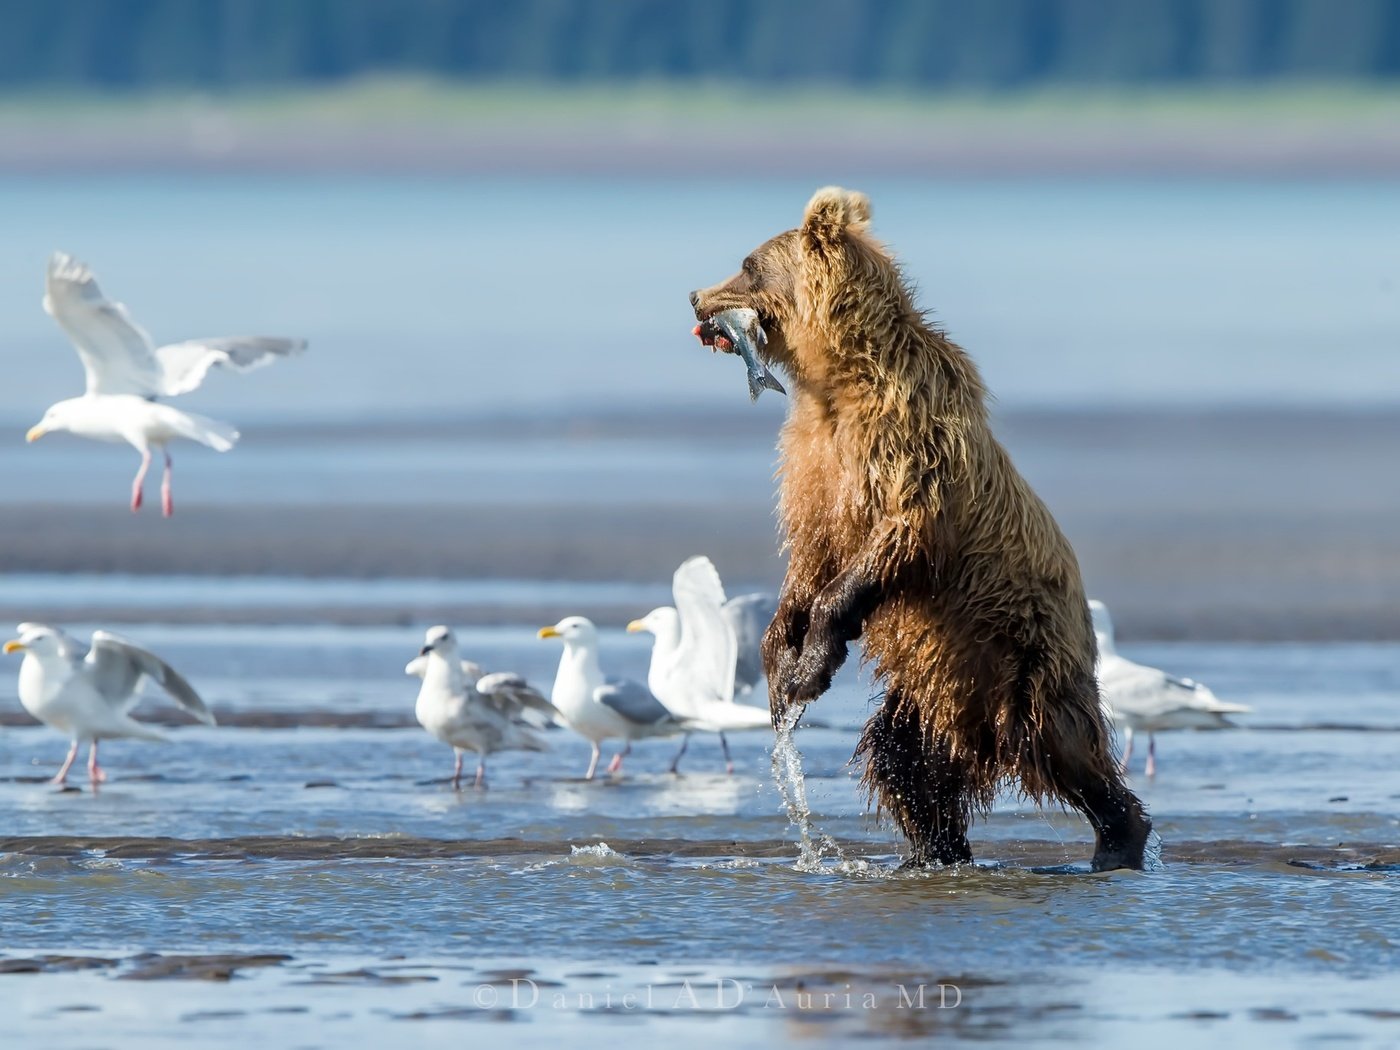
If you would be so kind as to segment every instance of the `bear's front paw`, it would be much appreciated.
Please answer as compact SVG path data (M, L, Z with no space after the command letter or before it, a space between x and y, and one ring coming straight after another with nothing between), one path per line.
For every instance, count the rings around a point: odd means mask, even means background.
M829 689L836 669L844 662L847 648L844 644L817 644L817 639L810 637L787 682L787 691L791 703L805 704L818 698Z

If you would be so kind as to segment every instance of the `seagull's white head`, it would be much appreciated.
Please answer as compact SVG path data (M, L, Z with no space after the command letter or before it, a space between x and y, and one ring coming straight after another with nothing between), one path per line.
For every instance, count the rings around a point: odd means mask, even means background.
M85 399L75 398L58 402L47 409L42 419L27 431L26 440L32 443L47 434L53 432L74 430L75 425L79 425L83 414L80 404Z
M456 644L455 637L450 629L443 625L437 625L428 629L425 635L425 643L420 651L420 655L426 656L432 653L436 653L445 658L449 658L456 652Z
M553 626L541 628L538 633L539 638L561 638L566 645L583 645L596 642L597 630L593 623L585 617L571 616L561 620Z
M4 643L3 650L5 654L24 652L42 660L60 657L66 650L64 636L57 629L40 624L25 623L19 625L18 637Z
M1100 656L1111 654L1115 653L1115 637L1113 623L1107 606L1101 601L1090 599L1088 603Z
M652 634L659 640L678 640L680 631L679 613L674 607L665 606L654 609L642 618L631 621L626 628L629 633L647 632Z

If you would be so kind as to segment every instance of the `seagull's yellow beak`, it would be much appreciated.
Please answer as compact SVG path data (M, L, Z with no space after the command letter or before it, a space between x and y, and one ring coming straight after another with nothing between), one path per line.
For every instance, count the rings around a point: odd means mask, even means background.
M638 619L627 623L626 630L629 633L647 632L647 627L643 620Z
M548 626L539 629L537 636L541 639L561 637L561 633L552 626Z
M26 646L20 641L16 639L5 642L3 648L3 652L8 655L18 651L25 650Z
M31 443L44 436L47 432L41 425L37 425L30 428L26 435L26 441Z

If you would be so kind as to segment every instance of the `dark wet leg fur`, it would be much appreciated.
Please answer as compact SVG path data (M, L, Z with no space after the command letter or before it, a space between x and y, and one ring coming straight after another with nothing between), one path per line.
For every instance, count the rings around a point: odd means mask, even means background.
M964 769L951 759L946 740L930 739L923 731L917 710L889 694L880 709L866 722L855 756L866 760L863 782L880 809L890 814L913 848L905 868L970 863L973 858L967 834L971 817L968 780Z
M1139 799L1125 785L1116 767L1108 774L1091 770L1067 770L1065 779L1068 783L1061 789L1062 797L1070 804L1084 813L1096 832L1096 848L1091 864L1095 872L1125 868L1142 871L1145 861L1145 847L1151 831L1151 824Z

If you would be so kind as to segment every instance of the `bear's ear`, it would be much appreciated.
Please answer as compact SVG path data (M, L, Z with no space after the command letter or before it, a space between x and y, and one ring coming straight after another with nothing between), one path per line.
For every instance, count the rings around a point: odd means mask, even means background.
M803 225L809 231L814 233L822 230L841 229L852 226L862 230L870 223L871 211L869 199L865 194L832 186L819 189L810 200L805 211Z

